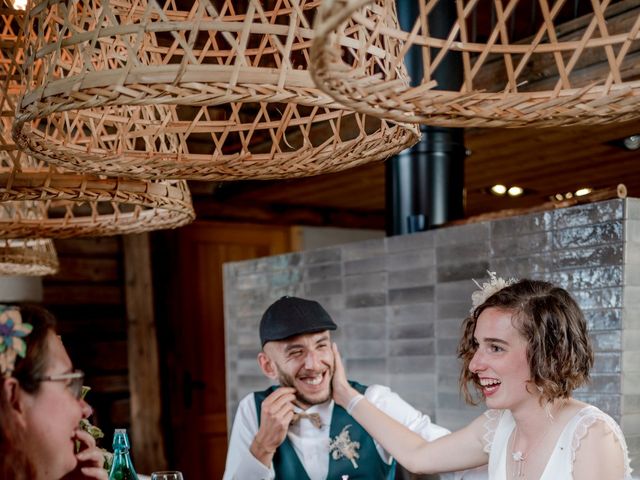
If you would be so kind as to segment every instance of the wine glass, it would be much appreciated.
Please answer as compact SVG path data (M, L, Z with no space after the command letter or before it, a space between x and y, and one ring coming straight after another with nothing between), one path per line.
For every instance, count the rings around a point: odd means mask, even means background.
M178 471L159 471L151 473L151 480L183 480L182 472Z

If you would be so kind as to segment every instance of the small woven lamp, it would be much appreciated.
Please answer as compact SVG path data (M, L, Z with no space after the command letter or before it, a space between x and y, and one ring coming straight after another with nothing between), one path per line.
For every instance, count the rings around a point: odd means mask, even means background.
M81 174L48 166L43 162L21 152L12 141L10 133L17 100L20 93L19 75L23 52L19 44L21 38L14 33L19 30L18 19L21 12L9 11L3 14L0 22L2 26L0 64L0 238L8 239L39 238L57 238L77 236L92 236L137 233L156 229L173 228L189 223L195 217L188 188L185 181L160 181L154 182Z
M20 145L39 158L73 169L143 178L181 178L211 180L291 178L337 171L388 157L415 143L419 137L416 125L399 125L346 110L316 88L307 69L312 33L311 22L320 1L278 2L268 11L259 0L248 0L244 9L233 0L195 0L189 10L182 10L174 0L143 0L134 4L105 0L80 0L68 3L34 0L28 16L29 36L26 49L31 53L25 64L27 89L18 109L13 132ZM106 131L117 133L117 144L101 132L73 128L69 115L88 124L106 125ZM166 135L175 135L178 143L167 149ZM29 122L42 120L38 128L29 128ZM69 142L51 141L50 137L66 138ZM72 125L73 133L58 133ZM139 111L143 105L152 110Z
M59 269L59 263L52 239L32 239L28 240L20 239L0 239L0 275L5 276L36 276L53 275L57 273Z
M509 39L508 27L523 11L516 0L487 2L454 0L418 0L419 14L411 29L406 31L398 26L394 0L324 0L315 19L316 36L313 42L310 67L317 85L334 98L350 108L391 120L455 127L496 127L584 125L625 121L640 117L640 80L632 51L639 49L640 14L630 11L626 21L610 26L606 19L616 7L610 0L593 0L591 14L581 18L586 28L566 34L559 26L558 14L565 5L564 0L532 2L540 12L539 23L534 24L532 37L516 42ZM459 91L437 90L433 74L448 52L461 52L464 80ZM457 18L446 38L437 38L429 32L429 19L438 3L446 1L456 6ZM401 79L400 64L411 49L421 48L424 75L412 87ZM492 16L496 17L483 42L473 43L474 19ZM578 70L593 67L599 62L606 68L597 82L583 79ZM527 76L532 67L556 76L553 82L536 82L536 78ZM359 39L380 36L386 49L373 51L368 42ZM367 71L370 64L379 65L378 75L372 77ZM527 22L534 22L529 5Z
M0 239L0 275L7 276L19 275L24 276L40 276L56 274L59 268L59 263L52 239ZM32 202L8 202L0 208L0 219L5 217L9 220L13 217L21 218L31 215L41 219L46 218L46 211L43 205ZM0 166L10 160L10 156L4 153L6 146L4 140L0 145ZM11 33L12 21L5 25L3 37L12 37ZM5 139L1 136L0 141ZM12 165L7 164L9 169ZM0 171L5 169L0 167ZM3 11L3 15L7 13Z

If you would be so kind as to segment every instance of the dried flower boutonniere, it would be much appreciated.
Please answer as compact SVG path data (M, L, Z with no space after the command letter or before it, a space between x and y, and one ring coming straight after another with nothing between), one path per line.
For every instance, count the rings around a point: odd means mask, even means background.
M344 457L351 461L354 468L357 469L358 465L356 461L359 457L359 453L357 451L360 447L360 443L356 441L352 441L348 430L351 425L351 423L342 429L341 433L334 438L330 443L329 450L334 460L337 460Z
M483 304L489 297L506 287L516 282L515 278L504 279L497 276L496 272L487 271L489 278L489 282L485 282L481 285L475 280L472 281L480 288L472 293L472 301L471 314L479 306Z

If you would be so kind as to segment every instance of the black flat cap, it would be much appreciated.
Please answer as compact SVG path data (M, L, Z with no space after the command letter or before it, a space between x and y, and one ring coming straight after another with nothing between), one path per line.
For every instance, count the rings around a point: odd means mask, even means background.
M281 298L268 307L262 317L259 328L262 347L269 341L282 340L297 335L328 330L334 330L338 327L324 308L316 301L294 297L286 296Z

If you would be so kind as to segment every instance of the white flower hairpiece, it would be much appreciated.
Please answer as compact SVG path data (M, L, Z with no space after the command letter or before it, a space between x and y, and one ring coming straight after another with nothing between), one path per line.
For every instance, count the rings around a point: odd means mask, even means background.
M472 294L472 301L471 314L479 306L483 304L489 297L506 287L516 282L517 280L513 278L505 279L497 276L496 272L487 271L489 278L489 282L485 282L480 285L474 278L473 282L478 286L479 290L474 291Z
M10 376L14 369L16 359L17 355L24 358L26 354L26 342L22 339L32 331L32 325L22 322L22 317L19 309L14 306L0 305L0 375L4 377Z

